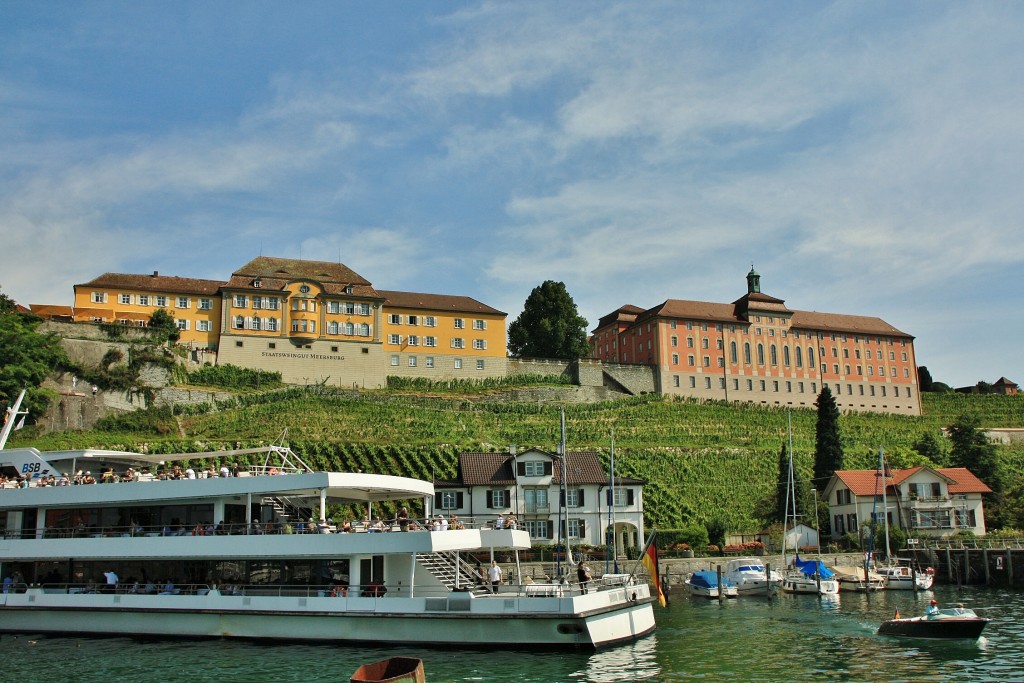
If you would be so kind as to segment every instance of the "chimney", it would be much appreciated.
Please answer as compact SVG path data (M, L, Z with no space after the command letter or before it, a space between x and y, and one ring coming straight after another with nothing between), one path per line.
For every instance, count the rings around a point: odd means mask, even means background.
M159 271L155 271L157 270L153 271L153 275L151 276L155 277L159 276Z

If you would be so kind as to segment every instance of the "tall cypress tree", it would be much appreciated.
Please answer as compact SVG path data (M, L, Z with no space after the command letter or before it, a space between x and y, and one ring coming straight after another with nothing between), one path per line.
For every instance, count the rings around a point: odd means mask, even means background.
M840 413L835 400L828 386L824 385L815 403L817 409L816 440L814 464L814 487L819 490L823 490L834 472L843 469L843 452L839 424Z

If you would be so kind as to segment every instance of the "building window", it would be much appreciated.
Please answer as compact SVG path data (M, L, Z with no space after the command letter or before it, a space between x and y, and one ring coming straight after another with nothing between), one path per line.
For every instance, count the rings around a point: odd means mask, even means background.
M679 364L679 355L675 353L674 352L671 356L671 363L674 367L675 366Z
M208 320L201 320L197 322L197 328L196 326L197 331L206 332L211 331L211 322Z
M454 369L459 370L457 369L462 369L462 359L460 358L455 358L453 361L453 365Z
M437 343L436 337L432 336L424 336L424 345L427 347L436 347Z
M687 357L687 361L689 366L692 367L695 365L695 356L691 354L690 353Z
M174 322L176 322L177 328L184 331L189 329L188 320L184 319L178 319Z
M389 334L388 338L389 344L396 345L400 345L402 339L401 335L395 334Z
M397 355L392 355L390 359L391 363L391 366L397 367L399 364L399 356Z
M425 358L425 367L430 368L434 368L434 357L430 356L429 356Z
M507 490L490 490L488 493L488 507L502 509L508 507L509 493Z
M485 361L482 359L477 359L476 362L476 369L479 371L483 371L485 368Z
M332 335L336 335L340 333L340 328L338 322L334 321L328 323L327 329L327 333Z
M711 377L705 377L705 388L707 389L711 389Z
M212 310L212 300L208 298L200 298L199 301L199 307L198 305L199 310Z
M248 297L244 295L239 295L235 294L233 298L233 307L238 308L246 308L248 305Z
M749 342L744 342L744 363L748 365L751 364L751 348Z
M678 337L674 335L669 339L671 339L670 343L673 348L677 347L678 343Z
M417 357L415 356L409 356L408 359L408 366L411 367L417 367Z
M407 344L410 346L419 346L419 337L416 335L408 335L407 340Z
M407 324L412 325L419 325L419 316L415 315L407 315Z
M355 334L355 325L351 322L345 322L341 329L345 335L351 336Z
M402 316L399 314L389 314L388 318L388 322L391 324L398 325L402 325Z
M463 329L464 327L464 319L460 318L456 318L453 320L454 328L457 329Z
M149 306L149 295L143 294L138 296L138 305L143 306Z
M524 471L524 476L533 477L537 477L544 476L545 472L545 461L523 461Z
M268 318L266 322L267 322L266 329L269 331L278 331L278 318Z
M475 319L473 322L473 330L486 330L486 321L482 319Z
M681 385L680 384L680 378L678 375L674 375L673 378L673 386L678 389Z
M244 329L245 325L245 320L244 316L234 316L234 323L233 327L236 329Z
M764 348L763 344L759 343L757 346L757 361L758 365L765 365Z
M464 339L460 338L453 338L451 341L451 348L461 349L465 348L464 343Z
M687 337L687 348L694 348L694 339L691 337Z
M486 350L487 346L486 344L486 340L482 339L473 339L473 348L477 350Z
M730 341L730 362L733 364L737 364L738 360L737 345L735 341Z
M131 294L120 294L120 303L123 305L131 305Z
M92 292L91 299L92 303L107 303L107 294L103 292Z

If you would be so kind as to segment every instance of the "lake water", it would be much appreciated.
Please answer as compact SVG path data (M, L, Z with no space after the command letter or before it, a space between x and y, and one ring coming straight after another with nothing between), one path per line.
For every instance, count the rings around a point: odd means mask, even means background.
M494 632L494 650L436 650L397 646L376 648L296 644L273 644L227 641L139 641L121 638L46 637L2 635L0 680L36 683L59 681L110 683L115 681L207 683L347 681L359 665L399 654L423 659L428 683L455 681L510 682L717 681L1024 681L1024 593L991 589L942 587L916 596L911 592L884 592L871 595L844 593L837 598L820 600L813 596L743 598L725 603L691 600L677 590L667 610L656 607L657 633L636 643L599 652L525 652L502 649L500 629ZM920 614L933 596L945 606L960 602L993 619L978 642L910 640L876 635L877 626L898 608L905 617Z

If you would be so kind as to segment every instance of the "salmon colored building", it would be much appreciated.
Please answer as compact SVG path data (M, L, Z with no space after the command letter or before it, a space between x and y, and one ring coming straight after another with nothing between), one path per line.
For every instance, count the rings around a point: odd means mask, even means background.
M920 406L913 338L879 318L795 310L785 306L785 301L760 292L760 276L752 268L747 277L747 293L732 304L670 299L648 310L626 305L601 318L591 337L592 357L607 363L646 365L655 369L655 380L661 393L710 400L742 401L767 405L812 407L823 386L829 385L840 410L865 411L920 415Z

